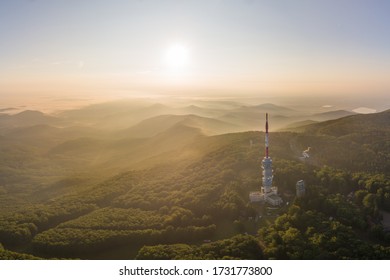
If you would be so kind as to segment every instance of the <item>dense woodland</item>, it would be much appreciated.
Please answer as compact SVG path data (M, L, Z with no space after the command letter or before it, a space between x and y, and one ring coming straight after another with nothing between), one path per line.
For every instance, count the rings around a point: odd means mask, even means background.
M28 126L17 126L10 116L0 116L0 259L68 258L107 259L390 259L390 233L385 217L390 211L390 111L368 115L355 115L270 134L275 183L285 203L278 209L270 209L265 205L249 202L248 193L261 187L261 167L264 133L253 131L208 135L202 128L220 124L205 120L199 121L193 115L183 123L171 118L157 119L160 132L144 131L143 138L133 137L129 131L140 131L139 124L127 131L69 125L73 118L80 118L80 111L71 116L68 111L57 117L44 118ZM306 184L306 195L300 199L295 197L295 183L302 178ZM302 159L301 152L311 146L310 158Z

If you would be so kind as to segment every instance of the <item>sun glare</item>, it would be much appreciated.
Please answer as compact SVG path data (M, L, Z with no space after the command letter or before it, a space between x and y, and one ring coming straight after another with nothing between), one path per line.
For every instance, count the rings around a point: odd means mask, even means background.
M189 49L185 46L181 44L174 44L167 48L167 49L165 53L164 60L165 64L172 70L180 70L186 67L189 63Z

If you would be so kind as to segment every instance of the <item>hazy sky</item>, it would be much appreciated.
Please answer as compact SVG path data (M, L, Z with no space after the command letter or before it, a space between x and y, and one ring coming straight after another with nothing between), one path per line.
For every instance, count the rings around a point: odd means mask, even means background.
M339 94L381 96L390 93L390 0L281 0L257 1L209 0L205 1L93 0L0 0L0 94L71 94L93 93L100 94L131 94L135 92L201 94L225 93L234 94Z

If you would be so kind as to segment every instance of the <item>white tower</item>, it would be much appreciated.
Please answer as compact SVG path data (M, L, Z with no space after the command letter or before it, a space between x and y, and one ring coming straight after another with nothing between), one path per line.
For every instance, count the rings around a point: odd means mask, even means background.
M303 197L305 194L305 184L303 180L299 180L296 184L296 196L299 197Z

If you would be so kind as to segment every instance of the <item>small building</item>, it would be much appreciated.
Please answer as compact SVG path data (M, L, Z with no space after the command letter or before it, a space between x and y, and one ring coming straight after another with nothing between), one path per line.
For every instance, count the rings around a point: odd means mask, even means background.
M305 194L305 184L303 180L299 180L296 184L296 196L299 197L303 197Z
M259 191L253 191L255 192L250 192L249 197L249 198L252 203L255 202L259 202L263 200L263 194Z
M270 194L272 195L267 195L266 198L266 203L267 201L270 205L275 206L280 206L282 203L283 202L281 197L279 195L275 194Z

